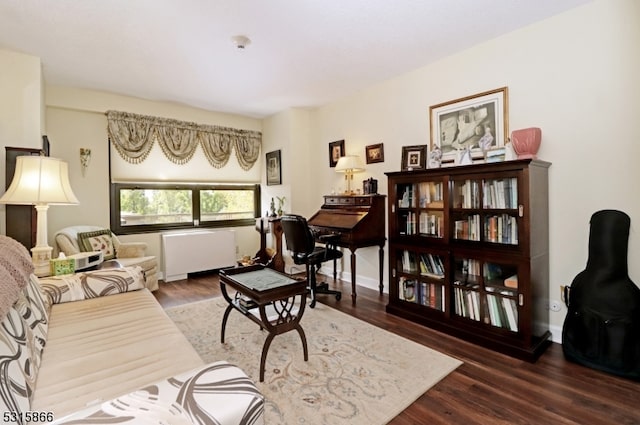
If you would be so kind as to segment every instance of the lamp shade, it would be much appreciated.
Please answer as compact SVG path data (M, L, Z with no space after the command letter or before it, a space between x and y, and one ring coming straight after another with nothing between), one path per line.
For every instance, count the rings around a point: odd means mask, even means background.
M335 172L350 173L355 173L364 171L364 166L360 157L356 155L347 155L339 158L335 168Z
M78 204L79 202L72 190L69 180L67 163L59 159L41 156L18 156L16 160L15 173L11 184L5 193L0 199L0 203L22 205L63 205Z

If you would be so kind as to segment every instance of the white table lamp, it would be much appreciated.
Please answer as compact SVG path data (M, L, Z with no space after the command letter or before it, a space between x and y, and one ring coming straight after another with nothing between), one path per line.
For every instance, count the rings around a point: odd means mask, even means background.
M360 157L356 155L347 155L339 158L335 168L336 172L344 173L347 181L347 194L352 194L350 186L353 179L353 174L364 171L364 166Z
M36 246L31 249L36 276L49 276L52 247L48 246L47 239L47 211L50 205L70 205L79 203L70 186L68 174L68 164L60 159L41 156L17 156L15 172L11 185L0 199L0 203L18 205L34 205L37 212L37 223Z

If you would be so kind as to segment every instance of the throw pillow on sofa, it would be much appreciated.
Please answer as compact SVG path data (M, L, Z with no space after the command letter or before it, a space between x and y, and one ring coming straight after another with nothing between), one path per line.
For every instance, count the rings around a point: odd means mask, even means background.
M36 300L38 305L32 306L31 301L41 296L39 290L31 286L29 282L34 269L29 253L25 247L15 240L4 235L0 235L0 295L0 371L2 371L0 382L0 412L21 412L28 411L40 363L42 350L47 331L47 315L41 299Z
M87 232L79 232L77 235L78 244L81 250L85 252L102 251L104 260L115 259L115 250L110 229L102 229L97 231Z
M76 273L71 275L53 276L39 279L41 289L49 304L57 304L107 296L132 291L145 289L145 277L144 272L140 266L98 270Z

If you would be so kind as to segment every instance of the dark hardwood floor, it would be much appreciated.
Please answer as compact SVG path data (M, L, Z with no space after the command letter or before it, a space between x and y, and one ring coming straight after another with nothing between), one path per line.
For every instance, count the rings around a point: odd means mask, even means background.
M319 296L318 301L377 326L461 360L464 364L433 387L389 423L396 425L420 424L640 424L640 383L606 374L566 361L560 345L555 343L533 364L502 355L386 313L387 295L381 296L373 290L358 286L357 306L351 306L350 283L339 281L330 285L344 292L342 300L337 302L333 296ZM213 297L221 296L217 273L194 275L188 279L169 283L161 282L156 297L163 308Z

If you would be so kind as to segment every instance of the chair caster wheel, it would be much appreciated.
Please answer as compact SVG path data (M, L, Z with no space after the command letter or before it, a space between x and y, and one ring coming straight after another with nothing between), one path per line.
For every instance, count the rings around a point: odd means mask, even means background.
M339 293L335 295L337 301L340 301L341 299L341 294Z

